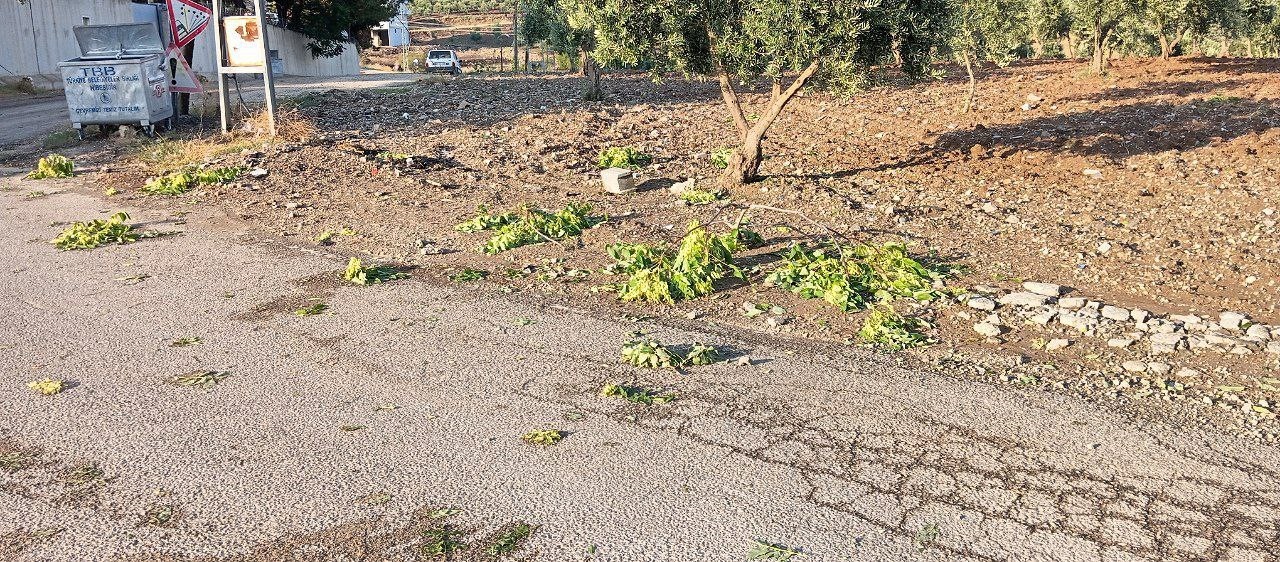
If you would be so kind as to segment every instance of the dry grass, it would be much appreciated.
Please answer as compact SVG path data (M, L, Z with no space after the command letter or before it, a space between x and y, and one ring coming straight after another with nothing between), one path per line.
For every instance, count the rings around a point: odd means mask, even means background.
M277 134L274 138L269 135L268 119L265 110L242 121L240 127L227 134L213 134L182 139L165 139L157 142L139 141L136 156L137 161L145 166L149 173L160 174L195 166L201 166L224 156L276 142L301 142L313 136L317 133L316 127L295 109L279 111L277 118Z

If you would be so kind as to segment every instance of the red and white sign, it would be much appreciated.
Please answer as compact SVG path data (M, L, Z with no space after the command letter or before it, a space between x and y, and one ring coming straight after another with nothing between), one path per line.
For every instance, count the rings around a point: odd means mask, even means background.
M208 26L213 16L212 10L195 0L167 0L169 18L171 26L172 42L179 47L185 46L194 40L196 36Z
M200 93L204 91L197 76L193 71L183 56L182 47L175 45L171 45L166 53L165 74L169 81L169 91L183 93Z

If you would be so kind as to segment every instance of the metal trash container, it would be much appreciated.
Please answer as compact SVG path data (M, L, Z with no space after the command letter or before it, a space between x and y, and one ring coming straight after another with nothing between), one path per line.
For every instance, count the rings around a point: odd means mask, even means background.
M173 110L165 64L165 50L157 28L153 22L127 24L79 26L73 29L82 57L59 63L72 124L83 139L83 125L135 125L143 127L148 135L154 135L156 124L172 117Z

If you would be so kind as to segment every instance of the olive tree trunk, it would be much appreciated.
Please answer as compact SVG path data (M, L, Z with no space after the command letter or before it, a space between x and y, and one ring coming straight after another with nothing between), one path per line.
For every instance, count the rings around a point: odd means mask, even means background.
M601 86L601 72L597 63L585 48L582 51L582 56L583 72L587 79L587 85L583 96L586 101L598 101L604 98L603 92Z
M813 76L820 67L820 59L814 59L787 88L783 89L780 77L774 80L769 104L754 125L748 122L744 108L733 86L731 77L721 69L719 79L723 99L733 119L741 141L729 157L727 166L721 177L721 183L730 188L738 187L758 180L760 166L763 159L762 142L768 130L788 104Z

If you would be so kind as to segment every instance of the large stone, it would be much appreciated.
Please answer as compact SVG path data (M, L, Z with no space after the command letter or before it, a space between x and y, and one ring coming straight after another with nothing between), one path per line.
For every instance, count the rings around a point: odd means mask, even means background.
M1071 341L1067 339L1063 339L1059 338L1050 340L1045 346L1045 351L1053 351L1061 349L1068 347L1071 343Z
M1250 337L1255 338L1261 341L1267 341L1272 339L1271 331L1265 325L1259 324L1254 324L1247 329L1246 335Z
M1023 282L1022 287L1032 293L1052 297L1059 297L1063 292L1063 287L1059 285L1055 284L1039 282Z
M1000 297L999 303L1004 305L1030 307L1043 306L1054 300L1048 296L1030 292L1015 292Z
M1003 331L1003 327L984 322L973 325L973 328L975 332L986 337L998 337Z
M1083 333L1089 333L1097 323L1096 320L1076 314L1069 313L1060 315L1058 319L1061 324L1067 327L1073 328Z
M967 305L971 308L983 311L993 311L996 307L996 302L990 298L984 297L972 297L967 301Z
M1083 308L1087 302L1084 297L1064 297L1059 300L1058 304L1061 308L1073 310Z
M1111 320L1120 322L1130 320L1130 311L1126 309L1110 305L1106 305L1102 307L1101 314L1104 317Z
M1141 361L1132 360L1124 362L1121 366L1124 370L1128 372L1141 373L1145 372L1147 368L1147 364Z
M621 194L633 192L636 190L634 175L631 170L623 168L609 168L601 171L601 177L605 191L614 194Z
M1219 316L1219 324L1224 328L1230 330L1237 331L1241 329L1243 324L1249 320L1248 316L1241 313L1229 311L1224 311Z

